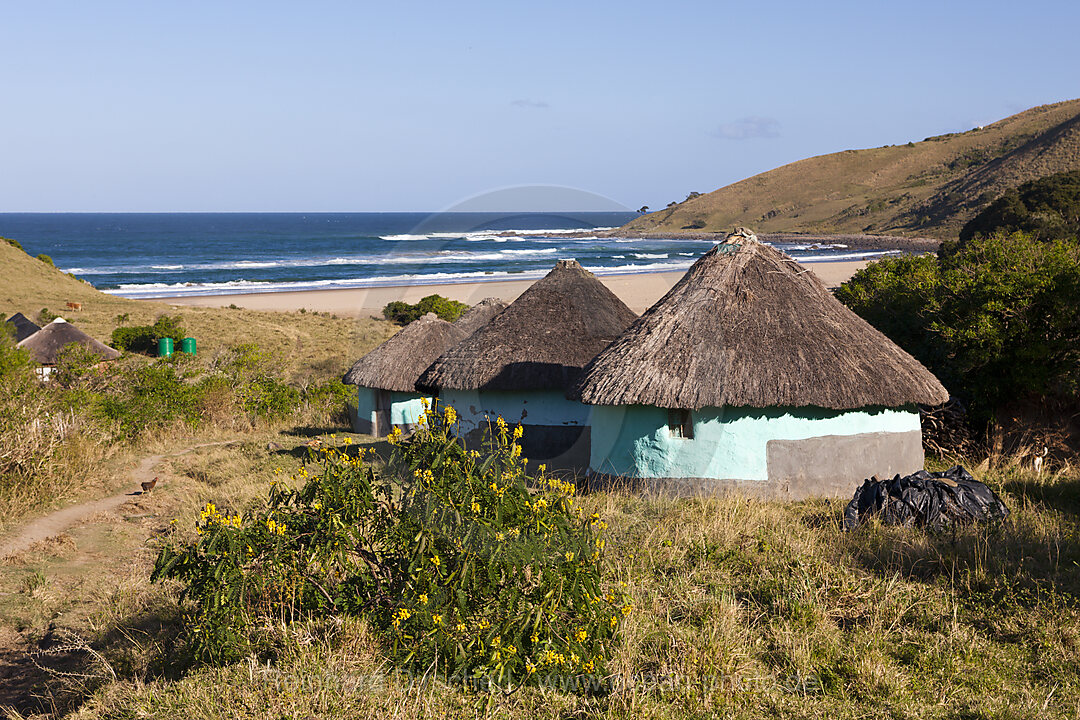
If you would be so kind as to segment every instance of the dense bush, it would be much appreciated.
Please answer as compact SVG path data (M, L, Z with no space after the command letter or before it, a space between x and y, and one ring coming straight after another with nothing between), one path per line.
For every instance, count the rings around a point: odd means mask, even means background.
M428 413L417 434L407 442L393 435L397 448L386 470L378 472L362 461L363 453L348 446L326 449L299 474L307 482L297 491L273 487L266 507L240 515L223 514L213 505L206 506L194 542L166 546L158 557L153 578L181 580L189 609L186 637L195 653L207 661L228 661L257 648L255 629L262 623L338 613L360 614L380 630L390 653L401 667L513 685L554 674L580 678L602 674L620 624L631 608L622 589L603 585L603 521L574 507L574 486L543 474L528 478L518 442L521 428L512 431L501 421L486 453L468 451L453 435L455 412L447 407L442 414Z
M1080 245L1076 239L1043 241L1026 234L996 235L989 237L976 236L943 257L925 256L882 260L859 272L836 292L838 298L930 368L952 393L967 401L980 419L989 419L1004 402L1025 394L1074 399L1080 392Z
M36 259L49 266L55 267L54 263L51 257L45 254L40 254L36 256Z
M14 239L0 237L0 241L3 241L14 247L19 250L23 250L21 243Z
M0 443L0 478L9 475L25 475L39 470L62 439L62 435L51 421L56 409L56 404L35 374L35 365L28 351L17 347L12 335L6 331L0 333Z
M383 314L386 319L400 325L406 325L421 317L428 312L434 313L440 318L449 322L455 321L470 307L466 304L458 301L448 299L436 294L424 297L417 304L410 304L403 301L393 301L385 306Z
M182 318L162 315L150 326L122 326L115 329L111 336L111 344L115 349L126 351L152 355L156 353L158 340L165 337L172 338L177 346L187 334L181 324Z
M958 245L947 243L944 248L945 254L949 254L977 235L985 236L998 232L1007 234L1023 232L1043 241L1080 237L1080 171L1071 171L1052 175L1023 184L1000 197L969 221L960 232Z

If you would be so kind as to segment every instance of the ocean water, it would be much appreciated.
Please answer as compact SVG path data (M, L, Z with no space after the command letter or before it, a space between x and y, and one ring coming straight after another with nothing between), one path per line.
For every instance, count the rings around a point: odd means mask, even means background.
M131 298L241 293L540 278L560 259L574 258L595 274L614 274L685 269L712 246L712 241L614 238L599 238L591 233L621 226L636 213L595 213L112 213L60 214L16 213L0 214L0 236L17 239L31 255L46 254L60 268L90 282L103 291ZM889 251L853 251L842 245L782 245L776 246L799 260L835 260L873 257Z

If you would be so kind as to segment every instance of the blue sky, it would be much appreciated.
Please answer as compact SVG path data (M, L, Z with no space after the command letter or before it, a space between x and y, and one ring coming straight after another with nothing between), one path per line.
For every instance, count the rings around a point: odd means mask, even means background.
M891 2L512 2L181 2L36 2L0 3L0 211L391 211L447 209L487 192L532 185L580 189L628 207L658 206L809 156L846 149L896 144L985 124L1032 106L1080 96L1075 33L1080 24L1080 4L1074 0Z

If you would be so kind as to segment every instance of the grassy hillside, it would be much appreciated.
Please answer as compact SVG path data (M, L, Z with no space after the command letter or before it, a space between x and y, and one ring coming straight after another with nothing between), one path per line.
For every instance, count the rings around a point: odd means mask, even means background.
M920 235L945 239L956 236L964 222L1006 189L1052 173L1080 169L1080 99L1033 108L990 125L965 132L932 137L921 142L863 150L851 150L805 159L752 177L660 211L637 218L623 228L632 232L725 231L736 225L748 225L761 232L859 233Z
M315 313L285 313L223 308L177 307L162 301L138 301L117 297L98 291L90 285L30 256L6 242L0 242L0 276L8 279L0 293L0 312L4 319L19 311L35 322L43 308L60 315L99 340L108 343L119 316L127 314L127 325L151 324L161 314L182 317L184 329L197 340L200 353L211 353L243 343L254 343L273 354L281 369L294 380L312 374L327 376L340 375L358 358L399 329L384 320L348 318ZM65 310L67 302L82 303L79 311Z

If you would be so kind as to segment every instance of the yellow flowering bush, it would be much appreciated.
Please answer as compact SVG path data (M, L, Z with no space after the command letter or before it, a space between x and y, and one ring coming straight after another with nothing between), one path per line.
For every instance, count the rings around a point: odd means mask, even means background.
M549 676L603 675L620 627L630 608L624 589L605 580L603 522L597 514L586 515L574 506L575 485L543 472L529 476L518 444L523 432L499 420L484 452L467 449L455 433L457 416L452 408L433 408L411 438L393 437L394 453L380 473L363 462L360 447L324 447L314 452L301 489L272 488L266 508L240 516L224 516L209 505L193 542L161 550L153 576L183 581L188 610L187 639L200 657L220 663L252 651L251 630L268 618L279 622L331 613L364 615L384 633L387 649L399 666L424 671L436 662L439 672L464 678L481 678L505 687L538 681Z
M422 671L436 662L441 672L487 680L505 686L539 681L549 675L570 676L602 674L628 603L622 588L604 583L602 523L598 515L586 516L574 506L575 485L543 471L530 477L518 443L524 432L499 418L482 454L466 448L454 433L457 416L452 407L435 407L410 441L398 441L394 463L410 481L402 487L399 516L394 531L404 555L396 599L385 618L405 608L411 615L397 623L388 623L393 652L400 663Z

